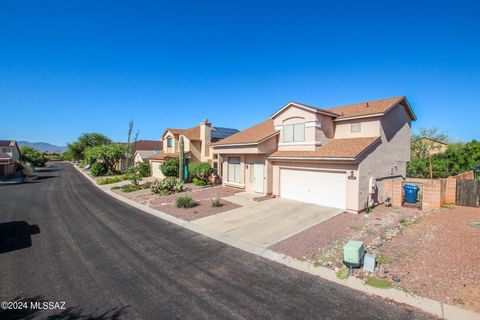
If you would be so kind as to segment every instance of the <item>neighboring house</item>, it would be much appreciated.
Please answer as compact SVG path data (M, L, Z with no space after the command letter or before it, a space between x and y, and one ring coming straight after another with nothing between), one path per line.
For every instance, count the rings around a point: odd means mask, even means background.
M17 142L14 140L0 140L0 177L6 177L11 175L15 173L17 169L20 162L20 151Z
M153 154L161 152L163 145L162 141L154 140L139 140L134 143L133 150L134 148L133 163L134 165L141 162L148 162L148 157ZM115 170L122 172L125 172L127 169L127 163L124 155L117 163L115 166ZM128 144L123 142L118 142L126 147Z
M406 176L406 163L410 160L411 122L416 118L405 97L397 97L332 108L322 109L295 102L288 103L265 121L213 144L214 152L219 154L222 164L223 184L262 194L266 194L299 201L338 208L353 212L360 212L373 203L383 202L384 190L383 183L385 179L400 178Z
M134 148L135 148L134 162L135 164L142 163L148 163L149 161L148 157L157 153L160 153L163 149L163 143L162 141L154 140L138 140L135 144Z
M148 157L152 167L152 176L159 178L164 178L160 170L160 165L171 158L179 159L179 140L183 135L184 143L184 151L187 164L190 163L209 162L217 173L220 162L217 155L213 154L211 143L220 141L238 132L238 130L230 128L217 127L211 126L213 125L206 120L199 125L188 129L179 129L167 128L162 135L163 147L162 152L152 155Z
M420 142L421 145L428 146L428 152L431 156L436 154L440 154L446 152L448 148L448 143L437 140L432 139L427 137L416 139L415 142Z

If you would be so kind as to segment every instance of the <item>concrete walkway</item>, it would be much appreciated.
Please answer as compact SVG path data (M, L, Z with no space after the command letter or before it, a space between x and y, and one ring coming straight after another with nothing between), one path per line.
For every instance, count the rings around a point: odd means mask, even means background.
M244 193L240 193L233 196L224 198L224 199L243 206L243 207L195 220L191 222L209 229L214 232L221 233L233 238L240 240L265 248L294 235L328 219L344 211L343 210L318 206L279 198L257 202L253 200L253 196Z

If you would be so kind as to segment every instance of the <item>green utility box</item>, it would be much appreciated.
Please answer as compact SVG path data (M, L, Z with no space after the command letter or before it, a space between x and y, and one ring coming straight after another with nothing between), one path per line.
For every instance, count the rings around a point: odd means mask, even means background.
M356 268L361 266L363 263L364 253L365 255L364 247L364 243L361 241L349 241L344 247L344 264L348 266L348 267L352 267Z

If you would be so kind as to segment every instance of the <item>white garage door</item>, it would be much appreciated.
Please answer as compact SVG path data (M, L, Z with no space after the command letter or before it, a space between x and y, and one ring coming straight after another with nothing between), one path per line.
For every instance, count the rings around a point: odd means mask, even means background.
M330 207L344 209L346 208L346 173L316 171L281 169L280 174L280 196L284 198L309 203Z

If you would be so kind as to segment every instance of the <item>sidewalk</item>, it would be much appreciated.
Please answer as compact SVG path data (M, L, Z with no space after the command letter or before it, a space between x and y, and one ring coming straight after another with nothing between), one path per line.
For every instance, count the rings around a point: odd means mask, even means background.
M450 320L469 320L480 319L480 314L478 313L429 299L413 295L393 288L385 289L378 289L366 285L360 280L351 276L345 280L338 279L332 270L321 266L315 267L309 262L297 260L293 258L256 245L232 238L227 235L214 232L202 226L176 218L165 213L137 203L111 191L102 188L86 173L76 166L73 166L98 188L113 197L136 208L162 219L226 244L267 259L274 261L303 272L318 276L324 279L365 293L375 295L399 303L408 305L419 309L436 316Z

